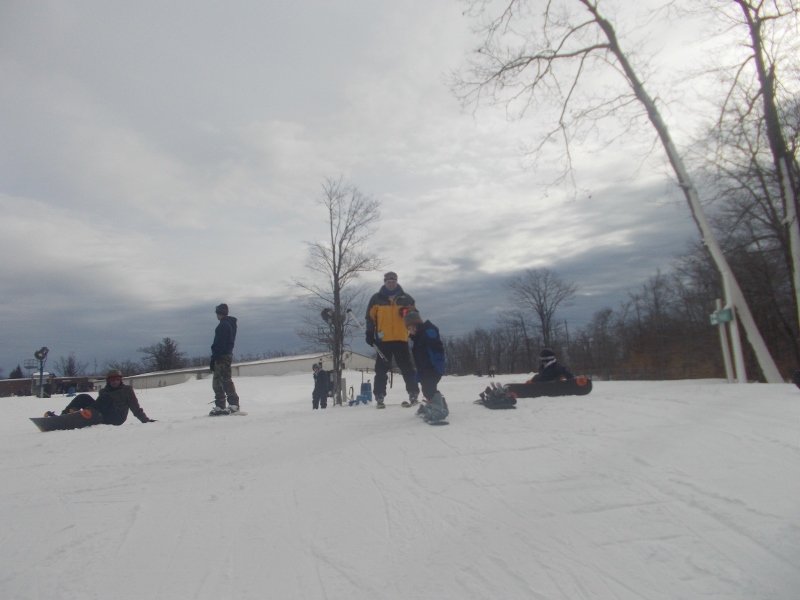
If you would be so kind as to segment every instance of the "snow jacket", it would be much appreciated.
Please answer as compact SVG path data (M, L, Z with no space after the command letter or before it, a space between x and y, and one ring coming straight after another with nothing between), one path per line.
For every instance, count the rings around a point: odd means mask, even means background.
M129 409L141 422L145 423L149 420L144 411L139 404L133 388L122 383L115 389L108 385L101 389L96 400L96 407L103 414L103 424L121 425L126 421Z
M415 310L414 299L403 291L402 287L398 283L394 295L390 294L384 285L379 291L373 295L368 304L366 315L366 328L368 336L372 335L376 341L381 342L399 341L408 342L408 333L403 319L406 313Z
M556 362L546 367L542 366L532 380L535 382L545 382L554 381L562 379L574 379L574 375L565 367Z
M434 370L443 376L446 368L446 362L444 348L438 328L428 320L423 324L417 327L417 333L411 336L413 344L413 348L412 352L416 368L415 380L419 383L424 373Z
M330 376L328 371L326 371L321 369L314 373L314 386L313 395L316 397L327 397L328 391L328 385Z
M237 330L237 318L229 316L224 316L219 322L215 330L215 336L211 348L211 357L213 361L222 356L232 354L234 347Z

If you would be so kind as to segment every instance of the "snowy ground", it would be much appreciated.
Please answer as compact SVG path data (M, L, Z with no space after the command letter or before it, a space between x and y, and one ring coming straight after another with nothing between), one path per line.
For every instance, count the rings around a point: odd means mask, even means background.
M447 377L440 386L451 408L450 427L430 427L398 405L404 396L396 387L384 412L363 406L311 411L311 374L236 379L247 417L204 418L212 394L208 380L139 393L143 408L159 422L142 425L133 416L121 427L100 426L74 431L41 434L27 418L66 405L66 399L1 399L5 417L0 423L0 597L4 599L326 599L330 600L483 599L794 599L800 596L800 393L791 385L731 385L712 381L598 383L588 397L521 400L518 410L490 411L472 403L488 379ZM360 374L348 373L349 382L360 382Z

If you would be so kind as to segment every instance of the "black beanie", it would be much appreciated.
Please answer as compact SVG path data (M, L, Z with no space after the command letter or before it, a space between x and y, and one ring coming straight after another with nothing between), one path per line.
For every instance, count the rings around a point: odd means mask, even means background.
M540 352L540 358L545 359L553 358L556 356L555 355L554 351L548 348L543 348Z
M222 303L215 308L215 313L220 315L227 316L229 312L228 304Z

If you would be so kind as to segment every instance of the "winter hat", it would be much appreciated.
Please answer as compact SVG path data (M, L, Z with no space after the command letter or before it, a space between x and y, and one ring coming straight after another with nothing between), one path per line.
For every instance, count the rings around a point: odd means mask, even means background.
M114 377L122 377L122 374L120 370L116 369L110 369L107 374L106 379L110 379Z
M415 311L411 311L406 314L404 318L404 322L406 327L410 327L411 325L422 324L423 321L419 313Z
M547 348L543 348L540 352L540 360L542 365L548 367L556 362L555 354L552 349Z
M316 372L317 371L321 369L321 368L320 364L316 363L315 362L312 366L312 370Z
M229 312L228 304L222 303L215 308L215 313L220 315L227 316Z
M384 274L384 282L391 281L397 282L398 281L398 277L396 273L392 271L390 271Z

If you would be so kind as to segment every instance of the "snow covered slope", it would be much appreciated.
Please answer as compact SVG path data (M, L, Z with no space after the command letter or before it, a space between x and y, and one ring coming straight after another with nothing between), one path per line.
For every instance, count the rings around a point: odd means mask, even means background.
M235 379L247 417L204 418L212 398L209 380L138 393L142 406L157 423L141 424L132 416L122 427L99 426L75 431L42 434L26 418L62 408L68 399L1 399L4 417L0 422L0 599L326 599L330 600L485 599L796 599L800 588L800 392L791 385L731 385L714 381L597 383L588 397L520 400L518 410L490 411L472 403L488 379L447 377L440 386L451 408L450 427L429 427L399 405L405 394L396 386L383 412L364 406L311 411L312 376L308 375ZM359 373L347 373L350 384L360 382Z

